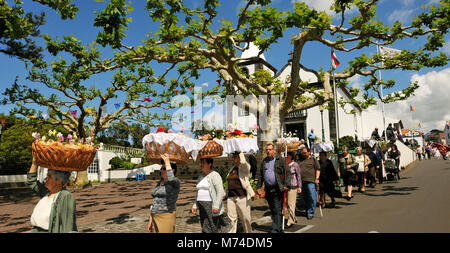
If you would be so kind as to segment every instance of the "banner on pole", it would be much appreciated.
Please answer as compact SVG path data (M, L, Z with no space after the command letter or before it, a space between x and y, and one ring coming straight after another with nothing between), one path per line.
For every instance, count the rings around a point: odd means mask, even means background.
M401 52L401 50L380 46L380 51L383 56L392 57L394 57L400 54Z
M334 52L334 50L331 51L332 63L332 68L335 69L340 65L340 63L337 58Z

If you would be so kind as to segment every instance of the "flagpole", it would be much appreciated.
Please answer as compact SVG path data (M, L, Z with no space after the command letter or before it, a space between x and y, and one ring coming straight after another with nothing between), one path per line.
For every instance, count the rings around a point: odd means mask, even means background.
M335 110L336 118L335 116L336 126L337 143L337 147L339 150L339 121L338 110L337 97L337 93L335 81L335 75L333 70L333 83L335 94Z
M383 129L385 134L384 135L385 141L387 144L387 134L385 120L384 106L384 102L382 101L381 100L382 104L382 109L383 125ZM380 90L381 98L383 98L383 88L381 84L380 86ZM381 81L381 69L379 69L379 81ZM377 45L377 53L379 53L379 45ZM383 62L382 60L381 65L383 68Z
M334 90L334 97L335 121L336 135L336 139L337 147L336 145L337 153L336 151L337 157L338 162L339 160L339 121L338 114L337 97L337 93L335 81L335 77L333 65L332 63L333 86ZM341 193L341 176L339 172L339 190ZM333 54L333 49L331 49L331 53Z

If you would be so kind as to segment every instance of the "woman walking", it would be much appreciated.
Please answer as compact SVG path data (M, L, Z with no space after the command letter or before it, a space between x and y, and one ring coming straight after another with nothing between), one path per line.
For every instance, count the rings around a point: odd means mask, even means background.
M154 199L150 209L151 213L149 218L148 227L147 226L149 232L164 233L174 233L175 229L176 213L176 201L177 201L180 189L180 180L175 177L177 168L176 164L170 162L168 153L161 155L161 179L151 194Z
M340 161L340 165L341 175L343 175L344 186L347 187L347 194L346 199L349 201L352 197L353 199L352 191L352 187L356 185L356 182L355 169L358 165L353 155L348 153L348 148L345 146L342 147L343 157L338 161Z
M224 226L223 221L223 214L224 210L222 201L225 194L224 192L222 179L219 173L213 170L212 171L213 162L213 158L200 159L202 173L198 179L196 200L192 208L192 213L197 215L197 210L199 211L202 230L203 233L218 233L221 226Z
M420 145L417 145L416 150L417 156L421 162L422 159L422 149Z
M366 148L366 155L370 158L370 162L369 166L368 171L366 174L367 179L367 183L369 187L374 188L376 185L376 176L375 178L376 172L376 167L379 162L378 158L375 152L373 152L371 148Z
M395 160L395 164L397 169L397 176L399 180L400 178L399 174L399 170L400 158L401 154L396 145L394 144L391 148L391 149L388 153L388 158L394 159Z
M35 207L31 216L31 222L32 228L31 232L36 233L62 233L75 232L77 231L76 218L76 205L75 200L69 191L65 190L65 186L68 182L71 173L67 171L49 170L43 184L37 180L37 172L38 166L33 159L32 165L27 175L27 184L32 190L38 194L41 199Z
M358 190L360 192L365 192L365 187L366 175L369 169L368 169L369 164L371 163L370 159L366 154L362 154L362 151L361 147L357 147L356 150L357 154L355 158L358 164L357 174Z
M319 159L320 169L319 186L320 202L322 205L322 207L326 207L326 198L325 193L331 198L331 203L329 207L334 208L335 206L335 200L334 196L335 190L334 185L334 181L338 180L338 176L333 164L327 157L327 152L322 151L319 155L320 161Z
M297 196L301 193L302 186L301 175L301 169L299 165L294 161L295 153L293 152L287 152L287 160L288 168L287 173L291 173L291 180L287 182L289 190L287 194L287 213L288 217L287 222L287 228L291 227L298 222L295 213Z
M245 233L252 233L251 222L251 199L255 194L250 184L249 177L251 165L247 162L243 153L234 152L233 156L233 161L234 167L229 172L227 176L227 188L225 192L227 193L227 211L228 217L231 221L231 227L230 233L236 233L237 229L237 220L239 215Z

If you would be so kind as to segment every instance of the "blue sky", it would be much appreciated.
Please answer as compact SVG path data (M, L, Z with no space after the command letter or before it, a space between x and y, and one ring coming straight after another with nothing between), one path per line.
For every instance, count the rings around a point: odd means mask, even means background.
M450 114L443 103L448 100L450 87L450 74L447 67L433 69L425 68L418 72L414 71L383 71L382 78L386 80L395 78L397 82L395 89L385 91L385 93L399 90L408 86L411 80L421 80L427 96L416 96L406 101L388 105L386 109L388 116L401 119L413 127L420 121L425 131L435 128L442 128L446 120L450 119ZM98 31L92 24L95 17L94 11L103 9L106 5L92 0L75 1L79 9L75 19L63 21L56 12L33 2L29 0L25 0L25 9L37 13L42 11L46 12L47 23L40 29L42 34L49 34L53 37L61 37L72 34L85 45L91 43L95 38ZM421 11L420 4L431 4L436 1L404 0L397 0L391 1L381 0L378 6L378 16L387 26L398 20L404 23L409 23L412 19L413 15ZM134 10L131 15L133 21L129 26L127 38L124 40L125 44L135 46L139 45L146 34L156 31L157 24L153 24L144 8L146 1L133 1ZM32 87L39 87L39 84L33 84L25 80L26 74L24 63L17 59L0 54L0 94L7 87L11 85L18 75L21 83L28 84ZM330 67L330 49L318 43L310 43L305 46L300 64L312 69L322 68L326 70ZM291 36L299 31L293 30L285 32L285 37L263 54L270 64L279 70L287 63L288 55L292 49ZM236 13L245 3L239 0L226 0L219 9L219 18L224 18L236 23ZM349 60L362 53L369 55L376 53L376 46L353 53L335 52L341 64L336 71L344 70ZM209 87L216 85L217 74L202 70L200 79L195 81L197 87L206 82L209 83ZM106 87L110 79L108 73L94 77L84 84L88 86L94 84L98 87ZM331 14L328 9L331 1L327 0L304 0L307 4L319 10L324 10ZM396 43L390 47L400 49L416 49L422 40L409 40ZM282 10L293 10L293 0L274 0L272 6ZM404 119L404 112L402 108L412 102L418 113L408 119ZM365 78L357 76L351 79L351 86L360 87L364 83ZM196 7L202 4L200 0L184 1L191 7ZM108 112L114 111L114 103L121 103L121 98L108 104ZM8 113L12 105L0 106L0 113ZM165 69L166 65L152 65L157 72ZM450 49L448 42L443 50L449 55ZM105 49L103 55L111 55L111 50ZM335 24L339 21L339 17L334 17L333 20ZM43 46L43 40L38 39L38 43ZM44 94L48 94L50 91L43 89ZM446 41L450 41L447 36ZM440 84L439 88L436 83Z

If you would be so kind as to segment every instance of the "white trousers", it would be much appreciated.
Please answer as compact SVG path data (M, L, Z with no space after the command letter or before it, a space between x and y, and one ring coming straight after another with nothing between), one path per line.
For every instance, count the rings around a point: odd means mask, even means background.
M232 227L229 233L236 233L237 229L237 220L239 216L243 226L245 233L252 233L251 222L251 200L247 200L246 197L231 197L227 199L227 215L231 221Z

